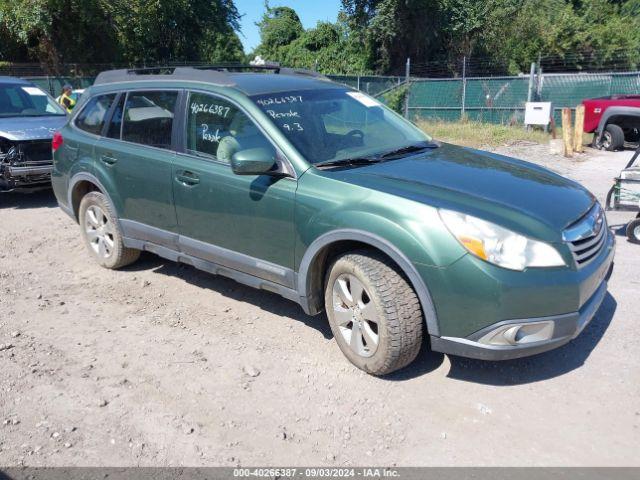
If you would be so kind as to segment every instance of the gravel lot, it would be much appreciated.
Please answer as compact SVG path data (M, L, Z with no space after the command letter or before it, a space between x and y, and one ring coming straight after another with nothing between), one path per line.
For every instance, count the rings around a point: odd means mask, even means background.
M631 213L610 213L609 224L618 234L616 265L607 297L595 320L578 339L558 350L527 359L498 363L474 361L434 354L425 347L414 365L386 379L373 378L350 366L334 342L324 316L308 317L293 302L148 255L131 267L117 273L99 268L88 258L76 225L58 209L50 191L27 195L11 193L0 198L0 465L65 466L372 465L513 465L640 466L640 335L639 331L640 247L627 242L620 228L631 218ZM500 152L535 161L580 181L603 200L612 178L624 165L632 153L588 153L573 161L549 156L547 146L522 145L500 148Z

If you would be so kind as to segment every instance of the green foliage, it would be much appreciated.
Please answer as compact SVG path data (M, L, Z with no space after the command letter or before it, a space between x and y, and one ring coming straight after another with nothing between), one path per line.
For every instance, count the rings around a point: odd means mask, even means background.
M265 6L266 11L263 16L262 21L257 24L260 30L261 40L260 48L257 53L263 55L270 56L277 53L278 48L287 45L298 39L304 31L302 24L297 14L292 8L286 7L270 7L266 1Z
M390 90L386 93L383 96L384 103L390 108L400 114L404 114L404 108L409 89L406 83Z
M102 11L100 0L5 0L0 3L0 29L4 31L8 42L14 45L14 52L19 54L18 60L36 59L51 65L55 65L65 56L76 62L92 61L97 62L104 61L115 54L114 37L110 26ZM87 48L87 45L96 45L92 48Z
M239 40L232 29L238 26L239 15L232 2L219 0L215 1L207 0L179 0L150 2L146 0L112 0L105 4L115 23L122 55L125 61L139 63L143 61L149 63L171 61L217 61L227 49L229 58L224 60L240 60L242 53Z
M498 65L512 74L526 73L539 54L557 57L570 67L580 69L587 63L591 65L605 64L615 60L621 67L636 68L640 65L640 0L343 0L337 22L320 22L313 28L305 30L294 8L264 5L265 11L259 25L262 42L252 54L295 67L317 68L326 73L403 74L405 61L409 57L415 65L438 61L453 73L459 72L460 58L482 58L489 66ZM0 61L38 61L55 69L62 63L112 63L151 64L186 61L229 62L246 60L238 34L240 16L232 0L0 0Z
M266 3L266 11L259 25L262 44L252 54L259 55L266 59L301 68L316 68L320 71L335 73L368 72L366 56L359 44L352 36L349 28L341 15L336 23L319 22L315 28L304 30L297 15L290 7L278 7L272 8ZM286 42L282 39L291 39Z
M441 46L438 42L439 30L441 26L441 14L439 10L437 0L381 0L373 10L372 4L368 7L370 20L362 37L364 41L363 45L368 53L368 62L376 72L401 72L407 58L420 59L426 59L432 57ZM372 17L371 11L376 12Z
M630 68L635 68L640 62L640 0L350 0L342 0L342 11L336 24L321 23L315 28L304 31L294 11L286 7L286 15L275 15L279 9L268 8L261 26L262 43L256 51L265 58L301 67L312 67L316 62L321 70L333 73L359 73L402 74L406 58L410 57L415 64L437 61L450 66L452 74L458 72L461 58L483 58L487 65L505 66L510 74L528 72L530 63L537 60L539 54L561 58L567 66L578 69L587 62L592 65L613 59ZM283 34L277 38L294 40L274 42L271 33L277 27Z
M512 65L512 73L525 72L529 63L536 60L539 53L548 56L555 56L564 60L567 65L578 69L588 60L591 64L615 59L620 62L621 67L634 68L638 64L640 43L638 10L640 10L640 3L636 0L625 2L611 2L604 0L587 0L576 2L578 6L564 0L526 0L519 2L511 0L501 0L501 8L493 12L494 19L489 24L502 25L502 28L491 27L481 37L482 43L480 51L483 54L494 54L495 58Z
M54 67L62 62L87 63L117 62L138 63L159 63L171 61L239 61L243 55L242 46L235 32L239 27L239 15L232 0L0 0L0 39L12 46L11 56L4 56L15 61L36 60Z

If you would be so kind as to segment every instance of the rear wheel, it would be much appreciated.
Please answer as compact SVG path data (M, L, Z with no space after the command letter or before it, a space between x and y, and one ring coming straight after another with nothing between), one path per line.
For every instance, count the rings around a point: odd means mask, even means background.
M601 147L608 151L615 151L621 149L624 145L625 138L623 129L619 126L615 124L608 124L606 127L601 139Z
M640 244L640 218L639 218L632 221L627 225L626 232L627 237L630 242Z
M409 364L416 358L422 343L423 316L418 298L410 285L393 264L383 256L365 251L358 251L343 255L334 261L328 271L325 284L325 305L330 325L335 338L344 355L357 367L371 374L378 375L388 374Z
M124 247L123 237L118 224L116 216L103 194L95 191L87 194L83 197L79 207L79 219L83 238L90 253L101 266L111 269L117 269L135 262L140 256L140 250Z

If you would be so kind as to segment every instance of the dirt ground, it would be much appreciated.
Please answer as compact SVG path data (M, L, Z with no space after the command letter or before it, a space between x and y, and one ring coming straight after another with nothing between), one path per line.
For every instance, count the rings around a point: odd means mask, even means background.
M57 208L50 191L28 195L11 193L0 197L0 465L63 466L374 465L513 465L640 466L640 325L639 320L640 246L629 244L620 230L631 217L630 213L610 213L609 222L618 235L616 266L606 300L591 325L575 341L553 352L500 364L436 355L425 347L414 365L385 379L373 378L349 365L334 342L324 316L307 317L298 306L275 295L253 289L145 254L135 266L116 272L104 270L91 261L82 244L77 226ZM612 177L622 168L632 152L608 153L591 152L571 161L549 155L547 146L522 145L500 148L500 152L535 161L582 182L603 201Z

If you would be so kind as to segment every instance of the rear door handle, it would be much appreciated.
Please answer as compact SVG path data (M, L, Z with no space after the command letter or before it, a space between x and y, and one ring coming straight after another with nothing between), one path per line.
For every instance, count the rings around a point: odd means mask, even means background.
M200 181L198 175L192 172L188 171L178 171L175 177L178 182L186 186L193 186L197 185Z
M117 159L109 155L102 155L99 157L102 162L108 165L113 165L117 163Z

